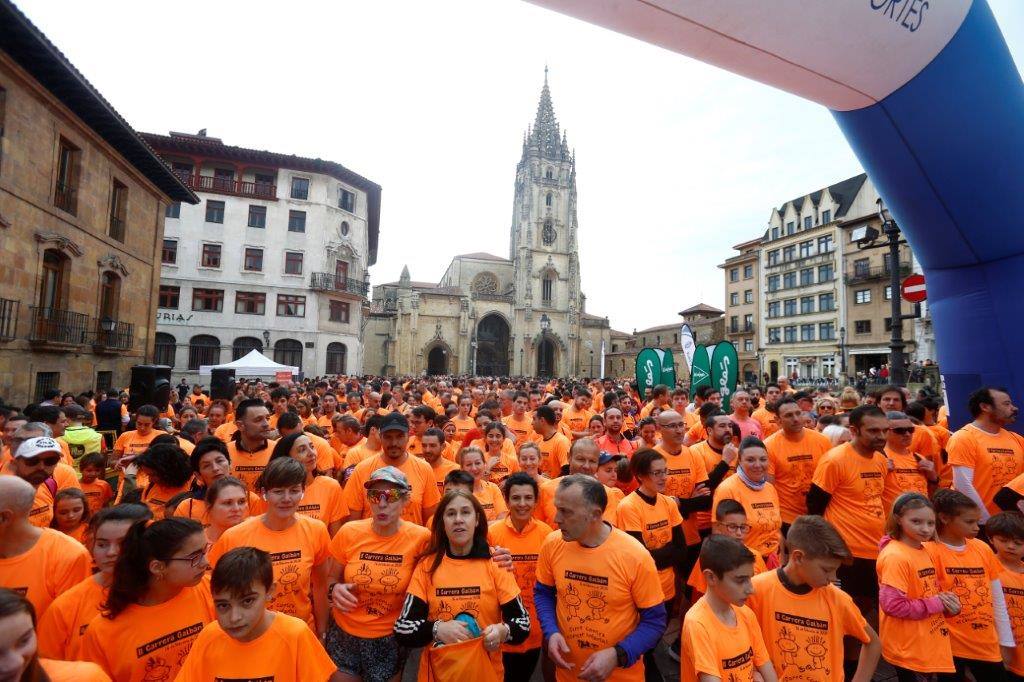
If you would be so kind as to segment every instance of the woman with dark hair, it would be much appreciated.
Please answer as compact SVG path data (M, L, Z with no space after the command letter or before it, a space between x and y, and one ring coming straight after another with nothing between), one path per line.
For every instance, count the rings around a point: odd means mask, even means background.
M216 481L231 475L231 463L228 448L220 439L211 436L200 440L189 457L189 464L194 476L189 490L168 502L168 508L174 508L173 515L194 519L206 526L211 526L210 509L207 499L209 491ZM247 511L244 517L261 513L264 505L257 495L247 490L245 495ZM221 528L223 530L234 523Z
M744 507L751 530L745 542L750 548L760 554L769 568L777 568L780 564L780 550L783 539L781 532L781 510L776 487L768 479L769 460L765 444L755 436L747 436L740 442L736 474L722 481L714 492L712 511L722 499L734 499Z
M249 499L252 493L248 491L243 482L231 476L216 479L206 490L206 496L203 502L205 509L204 518L206 522L205 530L208 541L212 544L216 542L227 529L234 527L249 518L251 510Z
M433 518L430 545L421 556L412 576L402 611L394 627L398 644L409 648L426 646L432 642L449 646L472 640L483 647L493 671L477 671L478 679L503 679L501 645L505 643L518 644L525 640L530 631L530 618L519 596L520 591L513 574L499 567L491 560L487 539L488 524L483 508L471 494L458 490L444 495ZM427 648L420 666L430 666L438 681L463 679L445 674L439 660L432 660L440 650ZM473 660L473 652L449 649L437 654L440 658L456 651L467 660Z
M110 682L110 678L94 662L53 660L39 657L35 630L36 618L34 606L24 596L13 590L0 587L0 679L15 682L61 682L72 680L79 682Z
M143 504L122 504L100 510L90 519L87 536L89 549L97 572L57 597L43 615L38 628L39 647L41 654L49 658L72 660L78 658L82 639L88 625L99 613L112 579L115 564L120 555L122 543L132 524L138 521L152 519L152 512Z
M483 432L482 447L485 451L486 479L492 483L498 484L511 474L519 470L519 466L513 442L507 438L508 433L506 427L499 421L492 421L484 427ZM473 446L479 443L474 441Z
M146 476L148 481L141 493L141 501L152 509L155 518L163 518L168 501L177 495L187 490L192 477L192 472L187 454L175 444L154 443L143 454L136 458L135 463Z
M290 457L278 457L267 465L256 484L266 504L266 512L226 530L210 550L210 562L215 566L218 558L235 547L250 546L272 554L276 590L268 608L305 620L322 640L328 619L327 578L330 539L324 522L297 513L305 493L306 467Z
M208 545L202 526L193 520L173 517L163 520L134 522L125 536L100 615L91 621L82 642L80 657L96 662L113 680L174 680L181 663L203 626L215 619L209 583L204 577L209 566L206 555Z
M343 498L343 490L337 480L323 474L316 468L317 456L311 439L304 432L297 432L284 437L277 441L272 453L270 461L280 458L289 457L301 463L306 470L305 493L299 507L299 513L324 522L331 537L335 535L349 515L349 509Z

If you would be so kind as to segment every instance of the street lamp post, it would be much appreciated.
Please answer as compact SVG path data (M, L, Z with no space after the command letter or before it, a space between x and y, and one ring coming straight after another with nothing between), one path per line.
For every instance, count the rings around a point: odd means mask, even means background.
M839 331L840 341L840 374L844 381L846 379L847 371L846 348L846 331L845 326L841 326Z
M550 329L551 320L546 314L542 314L540 319L541 339L538 349L538 375L545 376L551 369L547 366L544 349L543 350L547 335Z
M590 357L590 377L593 378L594 376L594 352L592 349L589 351Z
M520 376L524 376L524 350L521 346L520 351Z

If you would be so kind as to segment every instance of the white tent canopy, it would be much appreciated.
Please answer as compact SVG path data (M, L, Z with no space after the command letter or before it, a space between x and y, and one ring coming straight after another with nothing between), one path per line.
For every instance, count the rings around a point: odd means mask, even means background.
M273 376L278 372L290 371L292 375L297 375L300 371L298 367L279 364L264 356L259 350L253 349L248 355L229 363L214 365L202 365L199 369L199 375L210 375L212 369L235 369L235 376Z

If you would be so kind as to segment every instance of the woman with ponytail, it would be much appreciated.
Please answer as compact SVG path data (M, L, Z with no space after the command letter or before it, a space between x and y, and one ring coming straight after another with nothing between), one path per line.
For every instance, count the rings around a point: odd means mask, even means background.
M206 555L208 544L202 525L193 520L174 517L156 521L140 521L132 525L124 539L120 555L115 565L110 587L100 615L91 621L83 639L81 657L98 663L116 682L135 682L141 680L174 680L185 656L204 625L215 619L209 582L205 577L208 566Z
M36 617L34 606L24 596L10 589L0 588L0 679L23 682L110 682L110 678L95 663L41 659L38 654L35 629Z

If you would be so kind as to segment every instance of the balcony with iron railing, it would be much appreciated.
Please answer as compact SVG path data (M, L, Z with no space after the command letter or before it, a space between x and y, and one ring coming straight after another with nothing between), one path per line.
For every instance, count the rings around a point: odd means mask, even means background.
M855 284L875 280L888 279L891 275L891 269L888 264L878 266L855 266L843 276L846 284ZM911 264L907 262L901 262L899 265L899 277L905 277L911 273Z
M16 334L18 315L20 306L20 302L15 300L0 298L0 341L9 341L15 338Z
M727 333L732 334L747 334L755 332L755 325L752 321L748 323L738 324L730 324L727 330Z
M66 348L72 346L84 345L88 342L91 330L90 319L87 315L57 308L30 306L30 313L31 325L29 336L30 343L40 347Z
M134 343L134 325L127 322L115 320L109 317L98 319L93 319L92 324L94 335L92 341L94 352L112 352L130 350Z
M54 205L58 208L73 215L77 214L77 192L76 188L69 184L58 182L56 185L54 195Z
M193 190L197 191L268 200L276 200L276 185L263 182L254 182L237 180L229 178L201 175L176 171L177 175Z
M314 272L311 277L311 283L310 288L315 290L342 293L349 293L364 297L368 296L369 288L369 283L365 281L348 277L342 277L331 273L321 272Z

